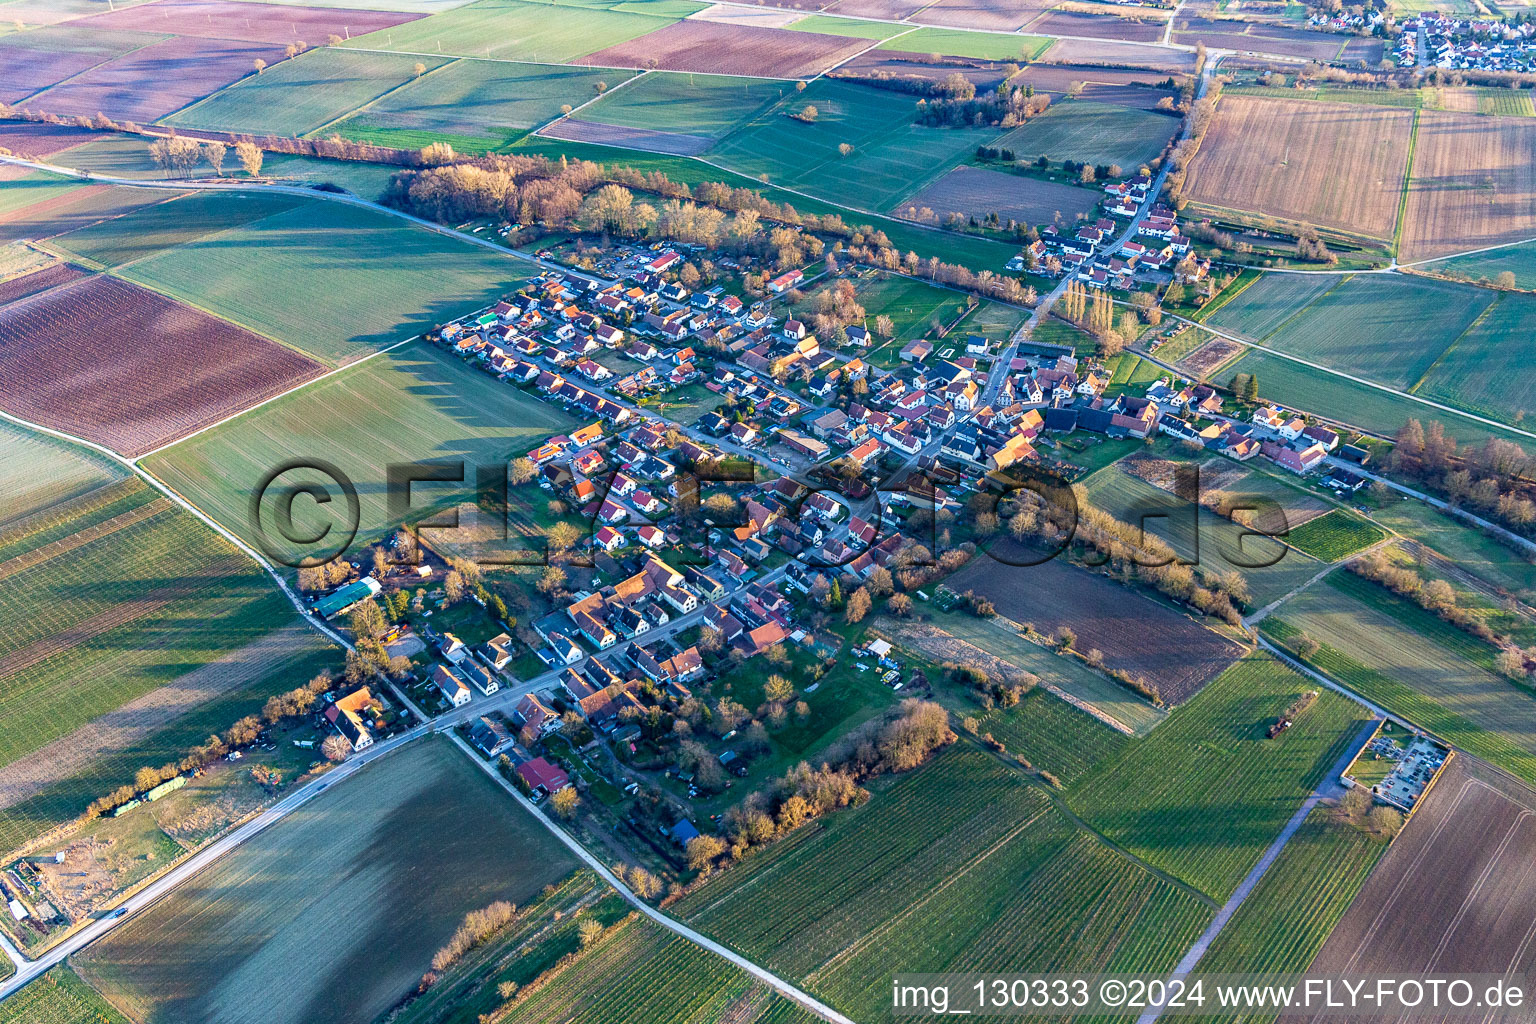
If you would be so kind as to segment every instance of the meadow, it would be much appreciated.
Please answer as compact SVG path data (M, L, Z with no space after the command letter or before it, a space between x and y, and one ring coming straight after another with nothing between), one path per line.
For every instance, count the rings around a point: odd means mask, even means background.
M387 133L411 133L410 138L444 136L462 152L465 139L479 139L482 148L499 148L559 115L563 105L578 106L596 97L599 83L610 89L626 81L628 74L621 71L593 70L555 65L527 64L459 59L440 67L385 94L333 127L342 136L367 135L366 141L379 141Z
M1119 165L1128 174L1157 157L1180 126L1177 119L1165 114L1083 99L1057 102L1042 115L1031 119L1002 136L994 145L1013 150L1018 160L1033 160L1043 155L1055 164L1067 159L1098 165Z
M1527 413L1536 412L1536 373L1523 340L1536 322L1536 297L1522 294L1500 294L1450 347L1429 374L1419 384L1414 393L1508 423L1521 423Z
M989 144L998 132L991 129L936 129L914 125L911 97L866 86L822 78L755 117L709 150L710 159L747 176L765 175L770 182L859 209L885 210L962 160L979 145ZM797 118L807 106L817 109L814 122ZM845 157L838 147L845 142L854 149Z
M370 210L327 202L286 212L167 251L128 267L122 273L136 282L243 325L331 363L345 363L488 304L519 286L532 273L531 265Z
M905 31L905 26L879 21L869 21L852 18L812 14L798 19L785 27L786 29L877 40L888 39Z
M793 93L792 85L783 81L656 71L651 71L604 96L601 100L582 110L579 116L586 121L719 139L763 109Z
M1379 527L1348 511L1336 509L1291 529L1286 540L1296 548L1323 561L1332 562L1342 559L1384 539L1387 535Z
M533 0L478 0L472 3L418 21L350 39L344 45L348 47L412 53L427 53L555 63L564 63L666 26L703 6L681 2L666 4L559 5ZM634 8L657 13L633 13Z
M1332 806L1325 805L1315 808L1198 963L1199 971L1215 973L1301 972L1307 968L1388 847L1388 842L1341 820Z
M176 889L168 898L92 945L76 969L132 1018L295 1024L321 1017L342 1024L366 1024L412 989L465 913L501 899L524 905L575 867L575 861L559 842L448 742L427 739L371 764L358 775L322 794Z
M376 99L413 81L415 64L422 63L428 72L446 62L446 58L350 51L334 47L321 47L281 62L163 120L177 127L289 136L300 136L328 125Z
M1078 829L1015 771L968 744L941 753L921 769L881 784L869 803L814 822L739 864L676 905L684 919L781 972L804 979L809 989L860 1020L886 1020L889 1014L889 975L920 959L927 970L1115 969L1136 962L1152 972L1170 967L1209 918L1211 909L1199 896L1146 870Z
M1480 578L1497 590L1509 593L1528 603L1536 600L1536 567L1523 559L1511 556L1510 549L1475 528L1420 501L1404 497L1386 502L1373 516L1376 520L1394 531L1409 535L1443 555L1461 568Z
M365 542L398 524L385 505L387 468L391 464L438 460L466 463L465 484L414 486L411 519L426 518L426 511L464 500L473 492L475 465L499 466L576 423L558 408L464 366L458 359L424 343L412 343L269 404L145 460L146 468L237 534L254 540L249 504L254 490L265 474L290 459L329 461L350 477L358 489L361 519L358 539ZM313 474L295 473L282 478L290 483ZM300 554L280 544L289 557ZM302 517L304 501L294 511Z
M1253 653L1228 669L1146 738L1130 746L1074 786L1067 794L1068 804L1115 843L1218 900L1228 896L1263 853L1283 825L1355 738L1365 713L1356 704L1325 690L1296 724L1276 739L1266 739L1265 732L1298 697L1316 685L1263 653Z
M1039 59L1055 40L1038 36L974 32L957 29L923 27L882 43L877 49L928 54L938 54L988 60L1012 62L1022 65Z
M1217 308L1202 311L1198 318L1202 323L1257 341L1265 339L1318 298L1341 284L1339 276L1324 274L1281 274L1254 274L1246 279L1246 285L1223 297Z
M1451 742L1526 779L1536 779L1536 733L1532 713L1534 696L1493 672L1493 649L1368 581L1346 574L1337 574L1286 603L1262 624L1265 635L1295 653L1303 635L1321 645L1307 661L1368 699Z

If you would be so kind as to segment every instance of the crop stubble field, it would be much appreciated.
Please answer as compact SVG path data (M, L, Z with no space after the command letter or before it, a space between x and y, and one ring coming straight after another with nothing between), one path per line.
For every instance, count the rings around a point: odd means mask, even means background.
M5 408L23 418L99 442L127 455L138 455L318 374L322 367L303 356L224 321L112 277L98 275L0 309L0 380Z
M522 905L575 868L574 860L548 832L445 741L425 741L376 762L198 874L147 912L93 945L77 969L123 1011L136 1019L296 1024L321 1018L341 1024L366 1024L414 987L437 950L468 912L502 898Z
M762 77L798 78L815 76L867 47L867 41L854 38L685 19L641 36L587 55L579 63L600 66L661 69L681 72L726 73Z
M1186 190L1192 201L1226 210L1247 210L1338 229L1378 239L1392 238L1407 162L1414 112L1397 108L1233 96L1223 97L1197 156L1189 165Z
M1418 259L1536 236L1536 120L1427 110L1420 113L1416 147L1401 240L1401 259Z

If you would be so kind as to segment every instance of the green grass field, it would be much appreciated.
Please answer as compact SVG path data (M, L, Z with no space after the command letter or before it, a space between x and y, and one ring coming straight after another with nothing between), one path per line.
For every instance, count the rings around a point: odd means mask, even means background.
M683 918L768 966L797 978L857 1020L885 1020L889 1014L889 975L919 961L926 970L1049 970L1058 967L1117 969L1135 962L1154 972L1172 966L1212 913L1204 901L1105 847L1091 834L1078 829L1014 771L968 744L945 752L917 771L882 783L868 804L821 819L742 862L676 905Z
M560 115L562 105L578 106L594 98L599 82L612 89L630 78L630 72L549 65L461 59L453 61L387 94L334 127L343 137L381 132L405 132L444 137L457 149L465 150L464 140L480 140L481 148L496 149Z
M300 136L343 117L367 103L413 80L415 64L423 63L429 71L445 62L446 58L360 52L323 46L277 64L163 120L178 127L293 136Z
M1379 522L1398 532L1419 540L1500 591L1509 593L1527 602L1536 601L1536 565L1513 554L1511 550L1474 527L1414 499L1394 498L1383 505L1374 515Z
M68 966L60 965L52 969L0 1004L0 1024L128 1024L128 1021L79 978Z
M1473 280L1483 279L1496 280L1499 274L1508 271L1514 274L1516 287L1526 290L1536 289L1536 242L1507 246L1480 253L1422 264L1416 268L1428 273L1461 275Z
M48 172L34 171L6 181L4 189L0 189L0 227L14 215L30 206L61 197L87 186L83 182ZM7 230L0 238L8 241L14 236Z
M51 240L48 244L67 257L76 257L107 268L118 268L285 211L310 205L309 201L297 196L263 193L193 192L167 201L145 206L119 217L92 224Z
M1030 336L1030 340L1044 344L1063 345L1068 346L1079 352L1090 351L1097 345L1090 335L1064 320L1051 316L1047 316L1038 322Z
M1273 354L1251 350L1222 369L1222 376L1227 379L1238 373L1252 374L1258 378L1261 397L1378 434L1391 436L1411 417L1424 422L1433 419L1444 423L1447 434L1464 444L1479 443L1492 435L1531 448L1533 443L1528 439L1477 423L1464 417L1415 402Z
M19 520L39 512L59 502L75 498L125 475L125 471L105 458L77 446L54 440L43 435L0 420L0 492L6 496L0 508L0 559L5 558L3 542L11 532L7 527Z
M904 31L905 26L883 22L833 16L813 14L800 19L785 27L792 30L875 40L888 39Z
M738 172L790 188L801 189L821 198L865 210L887 210L997 136L995 129L935 129L914 125L912 97L872 87L822 78L755 117L711 148L708 158ZM812 124L792 116L813 105L818 115ZM839 145L845 143L855 147L847 157L840 155Z
M966 30L924 27L901 35L882 44L878 49L957 56L986 60L1011 61L1021 65L1039 59L1055 40L1046 37L1012 34L972 32Z
M1364 712L1348 700L1325 690L1295 725L1273 741L1264 732L1313 683L1264 654L1249 655L1213 681L1144 740L1126 747L1120 755L1076 784L1068 794L1068 803L1112 840L1217 899L1226 897L1248 872L1282 827L1355 737Z
M503 898L522 905L575 868L575 861L560 843L447 741L428 739L370 765L180 886L171 896L92 946L76 969L121 1010L136 1019L195 1019L296 1024L322 1017L340 1024L366 1024L416 986L431 958L468 912Z
M1507 89L1486 88L1479 88L1477 93L1479 113L1507 116L1530 117L1536 116L1536 108L1529 93Z
M1179 120L1169 115L1081 99L1055 103L1044 113L1009 131L992 145L1013 150L1017 160L1032 160L1044 155L1054 164L1067 159L1095 164L1119 165L1128 175L1158 155L1179 127Z
M1262 340L1322 295L1339 285L1340 277L1324 274L1266 274L1255 278L1218 307L1202 314L1199 319L1210 326L1256 340Z
M1528 347L1519 341L1536 321L1536 296L1509 293L1499 295L1460 338L1454 342L1431 371L1418 384L1413 393L1505 422L1520 423L1528 412L1536 412L1536 366Z
M370 210L323 202L270 217L160 254L130 267L123 274L133 281L212 312L334 364L347 362L478 308L515 289L532 273L532 265Z
M1348 511L1336 509L1292 529L1287 536L1288 543L1304 552L1326 562L1337 561L1380 541L1387 536L1379 527Z
M574 5L545 3L538 0L479 0L473 3L420 20L351 39L343 45L356 48L561 63L616 45L663 27L704 6L682 2Z
M1492 648L1365 580L1341 573L1290 600L1262 624L1266 636L1294 651L1301 633L1322 645L1309 661L1316 667L1367 698L1458 745L1529 780L1536 780L1536 730L1532 694L1491 672Z
M1448 350L1490 304L1494 296L1485 291L1427 279L1392 275L1358 275L1340 280L1270 332L1257 338L1268 346L1397 388L1413 388L1434 367L1442 373L1456 363ZM1263 275L1209 319L1213 327L1248 318L1251 306L1273 311L1279 289L1279 303L1296 303L1298 286L1288 282L1276 284L1274 280L1298 275ZM1431 318L1421 314L1426 308L1436 311Z
M586 121L719 139L767 106L793 94L793 84L785 81L652 71L579 112L579 117Z
M1387 848L1387 842L1338 819L1331 807L1323 806L1314 810L1202 958L1197 968L1203 972L1219 973L1300 972L1307 968Z
M576 425L558 408L466 367L454 357L422 342L391 352L261 408L146 460L146 468L237 534L255 540L248 508L252 493L266 472L290 459L328 460L349 476L359 491L361 521L358 538L365 542L398 524L386 508L386 466L432 460L467 461L465 485L414 486L412 521L426 517L422 510L472 500L475 465L498 465L529 450L546 437ZM301 501L294 512L302 518L306 502Z

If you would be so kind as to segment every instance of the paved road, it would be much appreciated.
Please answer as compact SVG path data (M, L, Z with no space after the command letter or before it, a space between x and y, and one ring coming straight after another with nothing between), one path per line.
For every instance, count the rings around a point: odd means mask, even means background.
M1350 745L1320 782L1317 788L1300 806L1259 860L1219 910L1206 930L1195 942L1171 973L1170 978L1188 975L1195 968L1210 946L1251 893L1319 802L1326 798L1342 794L1344 788L1338 780L1353 759L1364 746L1378 725L1378 720L1372 719L1363 726L1356 742ZM1140 1015L1136 1024L1153 1024L1161 1014L1161 1006L1149 1008Z

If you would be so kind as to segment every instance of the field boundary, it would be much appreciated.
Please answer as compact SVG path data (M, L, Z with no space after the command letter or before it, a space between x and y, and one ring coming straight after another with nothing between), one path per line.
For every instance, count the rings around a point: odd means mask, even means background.
M1406 216L1406 208L1413 179L1413 173L1417 142L1421 118L1420 108L1415 108L1410 134L1402 187L1400 188L1399 202L1394 229L1391 253L1394 265L1401 250L1401 238Z

